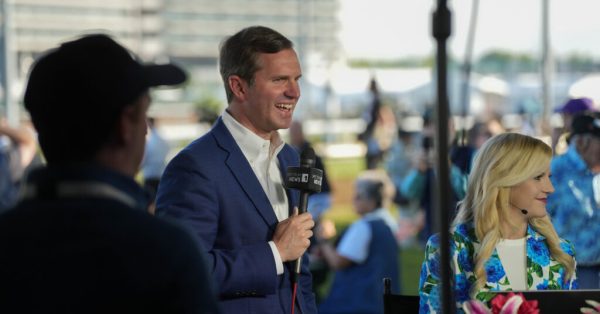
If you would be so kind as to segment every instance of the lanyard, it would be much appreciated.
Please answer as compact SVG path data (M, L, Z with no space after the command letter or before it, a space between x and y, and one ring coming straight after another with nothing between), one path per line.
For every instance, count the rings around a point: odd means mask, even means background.
M136 202L133 197L109 184L97 182L58 182L54 187L50 197L55 198L70 198L93 197L107 198L119 201L133 208L136 208ZM44 196L37 185L25 185L23 199L32 199Z

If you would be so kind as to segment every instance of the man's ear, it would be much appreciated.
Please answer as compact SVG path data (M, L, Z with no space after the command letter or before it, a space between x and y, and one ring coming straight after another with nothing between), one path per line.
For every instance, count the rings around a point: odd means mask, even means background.
M133 105L127 105L122 111L119 117L118 122L116 128L116 134L115 138L118 144L129 145L133 140L135 127L137 107Z
M230 89L235 97L240 99L244 99L246 96L248 88L248 85L245 80L240 77L236 75L231 75L228 79L228 84Z
M577 150L581 153L585 152L589 146L589 139L587 136L583 135L579 135L576 139L576 146Z

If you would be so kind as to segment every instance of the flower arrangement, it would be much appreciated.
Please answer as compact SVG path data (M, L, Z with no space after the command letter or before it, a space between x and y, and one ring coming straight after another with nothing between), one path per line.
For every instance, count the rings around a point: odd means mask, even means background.
M509 293L508 295L499 294L492 299L490 303L492 307L490 310L485 304L478 300L472 300L463 303L463 309L466 314L539 314L538 301L534 300L530 301L526 300L522 294Z
M522 294L509 293L508 295L498 294L490 301L492 308L488 308L484 303L478 300L471 300L463 303L462 307L466 314L539 314L538 301L534 300L530 301L526 300ZM600 314L600 302L590 300L586 300L587 306L580 309L581 313L588 314Z
M592 307L583 307L579 310L581 310L581 313L588 314L600 314L600 303L592 300L586 300L586 303Z

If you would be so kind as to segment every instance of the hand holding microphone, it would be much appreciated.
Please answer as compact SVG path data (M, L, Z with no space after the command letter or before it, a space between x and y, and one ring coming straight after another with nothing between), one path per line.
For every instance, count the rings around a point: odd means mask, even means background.
M283 262L292 261L296 260L302 256L310 244L310 238L313 234L312 228L313 228L315 224L310 213L305 213L299 216L296 207L294 215L279 223L273 236L273 240L279 252L281 258Z
M298 216L295 215L280 224L283 233L291 238L300 238L303 245L303 249L297 257L295 271L294 280L297 281L297 277L300 272L301 260L302 255L308 247L310 243L309 239L313 234L311 229L314 225L312 218L307 212L308 198L309 194L313 192L320 192L321 188L323 173L321 169L314 168L316 157L314 150L309 147L301 153L300 167L288 167L285 182L286 188L296 189L300 190L300 199L298 209ZM297 243L287 241L291 248L297 247ZM280 226L278 225L275 235L277 237L280 230ZM282 252L278 243L274 241L280 250L280 255ZM289 234L285 232L286 228L290 230ZM285 251L290 247L286 247L282 249ZM297 254L297 250L290 250L295 252ZM282 255L282 260L285 260Z

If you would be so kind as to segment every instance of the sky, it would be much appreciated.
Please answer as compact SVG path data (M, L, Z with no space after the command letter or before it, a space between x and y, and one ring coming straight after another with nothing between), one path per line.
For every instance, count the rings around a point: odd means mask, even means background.
M391 59L426 56L434 52L435 42L431 34L431 15L438 1L432 0L341 0L340 17L342 24L340 35L348 58ZM542 39L541 32L542 0L480 0L474 46L474 58L492 49L500 49L518 53L540 54ZM549 0L550 18L550 41L555 56L577 53L600 58L600 0ZM449 53L459 58L464 58L466 47L466 40L471 12L474 0L448 0L452 15L452 34L448 43Z

